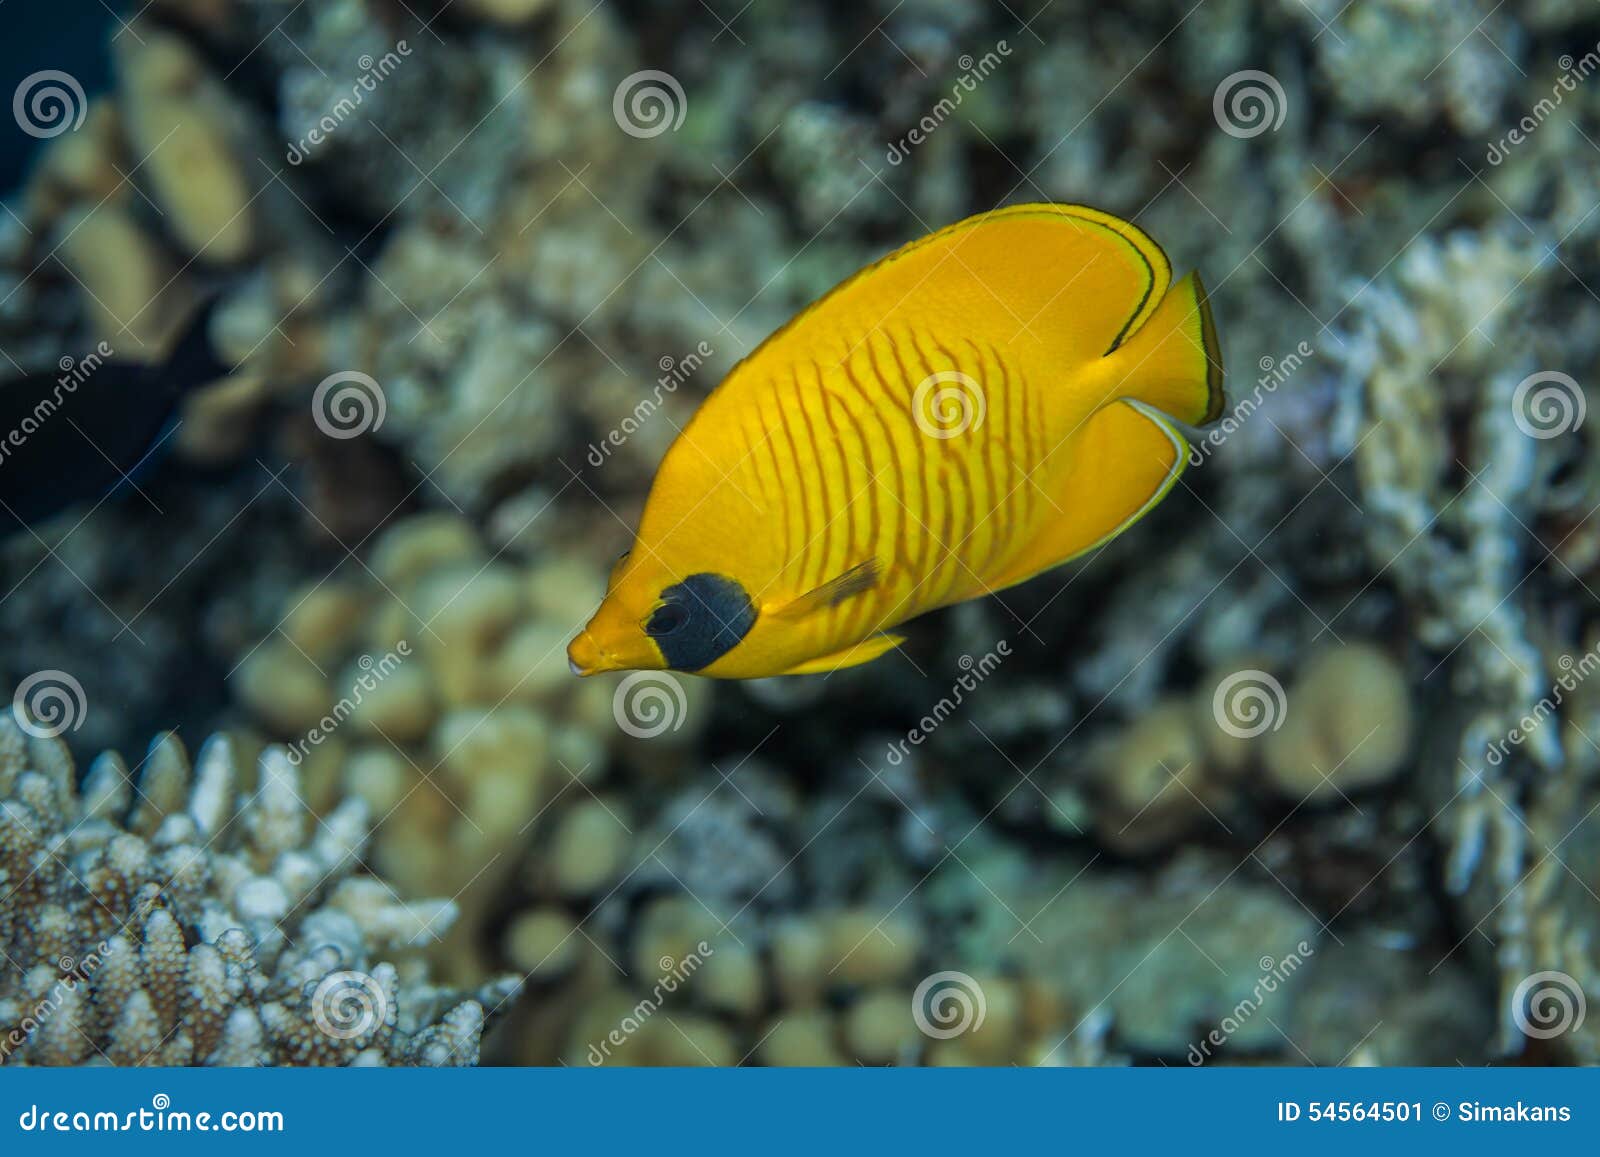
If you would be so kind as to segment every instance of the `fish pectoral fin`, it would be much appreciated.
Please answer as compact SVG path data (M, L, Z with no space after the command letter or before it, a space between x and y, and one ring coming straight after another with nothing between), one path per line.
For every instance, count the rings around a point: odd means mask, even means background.
M854 566L776 609L772 614L784 618L796 618L833 607L856 595L864 593L876 587L882 575L882 564L874 557Z
M990 591L1012 586L1105 544L1133 525L1168 493L1184 469L1190 449L1185 438L1164 415L1138 401L1124 400L1103 407L1083 427L1064 450L1072 456L1052 488L1053 521L987 584Z
M822 674L863 664L877 658L905 642L904 636L880 634L871 637L846 649L806 661L783 672L784 675Z

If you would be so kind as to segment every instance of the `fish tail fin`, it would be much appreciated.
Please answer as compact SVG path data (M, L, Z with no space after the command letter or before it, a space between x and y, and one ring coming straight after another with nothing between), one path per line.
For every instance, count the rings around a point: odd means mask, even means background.
M167 387L175 394L184 394L230 374L235 367L223 357L211 337L211 324L221 296L214 293L202 301L180 332L163 364L158 371Z
M1198 274L1192 272L1172 285L1148 319L1108 356L1114 376L1121 379L1114 396L1141 402L1188 425L1202 426L1220 417L1225 406L1222 360L1207 296Z
M1189 446L1177 423L1200 426L1219 418L1225 406L1221 357L1204 288L1197 274L1192 273L1171 285L1155 306L1094 366L1091 390L1104 395L1063 439L1054 502L1060 515L1012 557L990 583L990 589L1001 589L1105 545L1153 509L1176 484L1188 460Z

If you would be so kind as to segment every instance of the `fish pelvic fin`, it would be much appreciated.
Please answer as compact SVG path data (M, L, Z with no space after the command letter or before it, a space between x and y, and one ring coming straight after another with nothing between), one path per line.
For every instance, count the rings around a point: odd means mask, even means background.
M1172 285L1148 319L1128 336L1105 360L1115 386L1114 396L1142 402L1186 424L1199 427L1218 419L1226 406L1222 358L1207 296L1198 274L1192 272Z
M878 634L848 648L804 662L782 672L783 675L823 674L863 664L873 660L902 644L905 636Z
M798 618L836 606L848 599L871 590L878 585L882 574L882 564L875 557L856 565L771 612L779 618Z
M988 590L998 590L1021 582L1100 547L1136 523L1165 497L1180 477L1188 459L1189 445L1182 434L1163 413L1139 401L1121 400L1101 408L1076 433L1069 448L1071 465L1056 483L1053 500L1062 513L987 582Z

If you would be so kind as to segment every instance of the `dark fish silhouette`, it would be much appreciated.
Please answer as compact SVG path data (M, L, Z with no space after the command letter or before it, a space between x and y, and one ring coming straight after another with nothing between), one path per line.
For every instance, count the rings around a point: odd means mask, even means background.
M232 372L211 343L208 328L218 300L213 296L199 307L163 363L151 364L116 358L105 342L77 362L64 358L59 372L34 374L0 383L0 537L49 517L76 503L101 501L158 453L163 435L185 394Z

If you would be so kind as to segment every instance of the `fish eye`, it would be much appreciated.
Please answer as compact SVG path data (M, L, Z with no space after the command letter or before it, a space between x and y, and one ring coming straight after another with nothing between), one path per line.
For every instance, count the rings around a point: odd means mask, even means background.
M668 602L663 604L652 613L645 626L646 633L653 637L671 635L682 627L688 620L688 613L681 604Z

